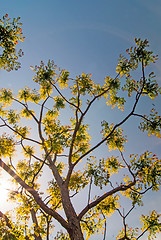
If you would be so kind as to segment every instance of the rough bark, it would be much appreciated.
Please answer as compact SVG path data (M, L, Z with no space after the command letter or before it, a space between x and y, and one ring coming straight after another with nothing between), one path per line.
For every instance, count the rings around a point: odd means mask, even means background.
M79 222L78 218L70 218L70 222L69 223L70 227L70 231L68 231L69 235L71 240L84 240L83 234L80 226L80 222Z
M67 230L69 234L71 240L84 240L83 234L81 229L80 222L72 204L69 196L69 192L66 184L62 184L62 187L61 185L60 189L62 200L63 207L68 221L69 226L69 230Z

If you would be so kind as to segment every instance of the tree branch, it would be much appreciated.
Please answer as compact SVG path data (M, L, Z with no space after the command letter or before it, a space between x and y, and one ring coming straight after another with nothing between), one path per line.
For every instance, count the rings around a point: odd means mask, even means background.
M136 108L138 102L141 96L144 86L145 81L144 68L143 69L143 84L141 88L140 93L139 91L136 95L136 98L132 109L130 113L119 123L115 125L109 134L97 144L85 153L80 157L79 156L78 160L74 163L73 168L77 165L79 161L90 153L104 143L112 134L115 130L117 128L126 122L133 114Z
M0 218L3 218L5 221L7 226L11 229L12 229L12 226L8 217L0 211Z
M91 191L92 183L92 176L91 176L89 188L88 199L88 206L90 202Z
M79 221L91 208L92 208L96 206L102 201L106 198L116 193L121 191L125 191L134 185L135 185L136 182L134 181L132 182L127 185L121 185L115 188L108 192L107 192L100 197L95 200L89 204L82 210L78 216Z
M60 175L54 163L51 158L50 154L52 150L52 148L50 152L48 151L46 146L45 145L45 140L42 134L41 125L43 113L44 106L46 102L49 98L49 96L48 96L43 103L41 108L39 120L38 127L39 136L42 142L43 148L45 152L46 156L45 158L47 159L49 163L49 167L50 167L55 178L59 186L63 183L62 177Z
M30 210L33 223L34 227L34 234L35 240L42 240L39 229L39 227L37 219L35 210L33 208Z
M73 133L72 140L69 152L69 169L66 180L67 184L69 183L70 177L75 166L83 157L80 157L73 165L71 160L72 156L74 143L76 136L77 133L81 125L83 119L86 114L95 100L102 96L110 90L111 86L109 86L109 87L99 94L92 99L89 103L85 111L80 113L82 113L82 116L81 114L80 118L78 122L77 115L76 113L76 125ZM114 80L117 79L120 74L121 73L118 73ZM81 156L83 156L87 155L85 154L83 155ZM91 152L89 149L88 153L90 151L91 153L92 149Z
M34 120L38 123L38 119L36 117L32 112L32 111L29 110L27 105L18 100L19 99L12 98L13 100L17 102L24 107L25 107L28 112L29 113L30 113Z
M68 223L62 218L59 214L48 207L46 205L42 200L39 195L37 191L33 188L26 184L13 170L9 167L0 159L0 167L2 167L11 177L15 179L17 183L18 183L30 193L33 197L36 202L44 211L45 212L49 215L53 216L65 229L69 229Z
M43 115L43 112L44 106L46 102L49 98L49 95L44 101L41 106L40 114L38 124L38 130L39 136L42 142L43 145L44 143L44 139L42 135L41 126L42 119Z
M66 99L64 96L55 85L56 84L53 84L49 79L50 84L54 87L59 94L64 100L66 102L70 105L74 107L80 111L82 114L81 108L80 110L79 106L77 106Z
M9 125L7 124L5 120L0 117L0 119L5 123L3 124L7 127L13 132L19 135L23 140L27 140L35 143L39 145L41 145L41 143L33 139L25 137L20 133L13 128Z
M103 209L99 209L101 210L101 213L104 219L104 226L105 224L104 233L103 240L107 239L106 238L107 224L106 218L102 210Z
M140 114L134 113L133 112L133 116L136 116L142 118L148 122L153 123L152 121L148 119L144 116Z
M41 159L33 154L30 154L32 157L41 162L44 163L44 160ZM25 147L22 142L22 139L21 141L21 145L25 152L28 153ZM46 162L45 164L49 166L48 162L47 164ZM45 158L45 160L46 160L46 159Z
M152 226L150 226L146 228L136 239L137 240L143 236L148 230L148 229L152 227ZM154 224L153 226L154 226L158 224Z
M7 216L0 211L0 218L3 218L6 223L7 227L11 229L13 230L11 231L14 231L14 227L11 225L10 221ZM29 238L26 234L25 239L25 240L29 240ZM15 236L14 234L13 238ZM16 232L17 234L17 229Z
M122 152L120 151L121 156L128 169L134 180L135 180L135 176L133 172L132 172L130 167L128 163L126 161L124 157Z

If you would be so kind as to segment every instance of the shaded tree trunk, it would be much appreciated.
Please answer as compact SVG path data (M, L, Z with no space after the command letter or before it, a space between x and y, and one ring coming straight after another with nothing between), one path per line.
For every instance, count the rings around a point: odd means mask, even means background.
M83 234L81 228L80 223L77 218L72 218L69 223L70 225L70 231L68 231L69 235L71 240L84 240Z
M63 207L68 221L69 227L68 232L71 240L84 240L83 234L81 229L80 222L72 204L69 196L69 192L67 186L64 183L60 188L60 189L62 200Z

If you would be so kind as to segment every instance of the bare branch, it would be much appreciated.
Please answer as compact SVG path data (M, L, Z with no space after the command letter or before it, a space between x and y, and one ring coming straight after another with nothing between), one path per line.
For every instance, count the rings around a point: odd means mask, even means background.
M12 99L24 107L28 112L29 113L30 113L34 120L38 123L38 119L36 117L32 112L32 111L28 109L28 106L17 99L16 98L12 98Z
M76 190L76 192L72 195L68 197L73 198L77 193L78 195L78 190Z
M133 177L134 181L135 180L135 176L133 172L131 170L130 166L126 161L123 155L122 151L119 150L122 158L128 169L130 173Z
M49 95L44 101L41 106L40 114L38 124L38 130L39 136L42 142L43 145L44 143L44 139L42 134L41 125L43 114L44 106L46 102L49 98Z
M41 162L44 163L44 160L41 159L33 154L30 154L32 157ZM23 144L22 140L24 139L21 140L21 145L25 152L28 153L28 152ZM49 164L45 162L45 164L49 166ZM46 160L46 159L45 158L45 160Z
M9 157L10 163L10 164L15 171L17 172L17 171L12 162L11 156Z
M153 122L144 116L140 114L134 113L133 112L133 116L136 116L141 118L147 121L148 122L152 123Z
M35 240L42 240L40 233L37 219L35 210L32 208L30 209L32 210L30 210L33 223L34 227L34 234Z
M144 230L136 239L137 240L143 236L151 227L150 225L149 227ZM155 226L156 225L157 227L157 224L152 225Z
M5 123L3 124L7 127L13 132L20 136L23 140L27 140L35 143L39 145L43 145L41 143L33 139L25 137L20 133L9 125L7 124L5 120L0 117L0 119Z
M151 186L144 191L142 192L140 192L132 188L130 188L132 191L138 194L142 195L146 193L148 191L153 188L153 185Z
M51 158L50 154L52 151L52 147L49 153L49 151L48 151L46 146L45 145L45 140L42 134L41 125L43 114L44 106L46 102L49 98L51 96L48 96L44 101L41 107L40 116L39 118L38 129L39 136L42 142L41 144L43 145L43 148L45 152L46 156L45 158L48 160L49 164L50 167L54 176L57 181L58 185L60 186L63 182L62 178L59 173L58 170L55 165Z
M106 198L116 193L121 191L125 191L134 185L135 185L135 181L132 182L127 185L121 185L115 188L110 191L105 193L100 197L95 200L89 204L82 210L78 216L78 219L80 219L92 208L96 206L102 201Z
M66 102L70 105L74 107L80 111L80 113L82 113L81 108L80 110L79 106L77 106L66 99L64 96L56 86L57 85L53 84L49 79L49 81L54 88L55 88L58 93L64 100ZM52 97L51 96L51 98L52 98Z
M106 238L106 234L107 228L107 223L105 215L103 213L102 209L100 209L101 211L101 213L105 221L104 222L105 226L103 240L107 239Z
M76 81L78 92L78 108L76 110L76 114L75 112L76 116L76 125L78 122L78 112L80 105L80 95L78 82Z
M88 206L90 202L91 189L92 185L92 175L91 178L89 187L88 200Z

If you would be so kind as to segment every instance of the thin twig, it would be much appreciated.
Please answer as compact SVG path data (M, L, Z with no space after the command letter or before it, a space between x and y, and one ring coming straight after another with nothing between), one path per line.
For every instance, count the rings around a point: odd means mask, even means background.
M90 202L91 189L92 185L92 180L93 182L92 176L91 176L89 188L88 199L88 206Z
M107 225L107 221L105 216L102 210L103 209L99 209L101 210L101 213L105 221L104 222L105 227L104 232L103 240L107 239L106 238Z

